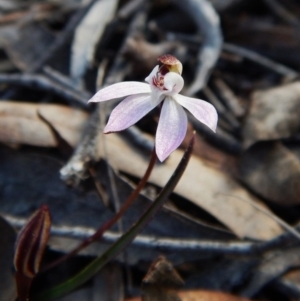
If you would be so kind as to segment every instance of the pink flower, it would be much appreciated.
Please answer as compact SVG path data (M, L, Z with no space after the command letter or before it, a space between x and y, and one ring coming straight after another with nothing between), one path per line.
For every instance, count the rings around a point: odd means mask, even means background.
M170 55L164 55L157 59L164 64L160 67L156 66L145 80L149 84L137 82L122 82L114 84L98 91L88 102L101 102L113 99L127 96L112 112L103 133L115 132L123 130L133 125L163 101L162 107L155 140L157 157L160 161L164 161L182 142L186 134L187 128L187 116L182 106L196 117L201 122L214 131L216 130L218 116L214 107L210 104L202 100L188 97L178 94L182 89L184 85L184 81L181 76L182 66L180 62L174 57Z

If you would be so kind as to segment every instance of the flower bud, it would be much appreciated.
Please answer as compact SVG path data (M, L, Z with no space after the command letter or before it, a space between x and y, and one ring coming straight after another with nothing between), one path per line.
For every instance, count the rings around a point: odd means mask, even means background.
M47 245L48 240L50 231L51 223L50 213L48 207L44 204L40 209L33 214L27 223L22 229L19 233L17 239L15 247L15 251L14 264L16 271L30 278L32 278L38 273L40 266L43 254Z
M50 213L47 206L43 205L40 209L33 214L25 226L21 230L18 235L15 247L14 265L16 270L16 275L15 275L17 290L18 300L23 301L29 301L29 294L34 276L38 273L43 255L49 238L51 223Z
M165 73L169 72L173 72L177 73L181 75L182 74L182 70L183 68L181 62L174 56L170 54L165 54L163 55L158 57L157 60L162 64L161 68L161 73L163 71L162 69L166 69Z

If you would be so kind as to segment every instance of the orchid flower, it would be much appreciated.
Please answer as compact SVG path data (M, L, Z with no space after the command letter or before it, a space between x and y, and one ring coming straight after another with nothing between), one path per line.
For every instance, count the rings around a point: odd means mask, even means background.
M157 58L162 65L156 66L145 80L149 84L133 81L117 83L99 90L88 102L101 102L123 97L127 96L112 112L103 133L117 132L125 129L133 125L158 105L163 102L155 140L156 152L158 159L162 162L181 144L186 134L187 128L187 116L182 106L186 109L200 121L214 131L216 130L218 116L214 107L208 102L198 99L188 97L178 94L182 89L184 85L184 81L181 76L182 70L182 65L178 59L171 55L167 54Z

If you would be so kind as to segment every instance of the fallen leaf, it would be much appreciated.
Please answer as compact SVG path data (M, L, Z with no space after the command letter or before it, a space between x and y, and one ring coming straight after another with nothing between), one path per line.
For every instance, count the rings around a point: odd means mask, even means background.
M243 132L244 146L248 147L260 140L273 140L291 137L299 132L300 128L300 121L299 117L300 109L300 82L295 82L295 83L284 85L264 91L257 92L253 94L249 113L244 125Z
M142 285L143 294L142 299L144 301L181 301L177 293L177 289L184 284L184 282L181 277L178 273L174 268L171 262L167 260L165 256L159 256L151 265L145 277L143 278Z
M195 144L193 154L198 156L204 160L209 166L209 164L215 168L223 171L227 174L237 177L238 173L238 158L235 156L227 153L216 147L211 145L204 137L200 135L195 135ZM181 146L185 149L188 145L189 141L189 137L193 134L194 128L190 123L188 126L187 134Z
M191 201L211 214L225 225L239 237L247 237L255 239L269 239L281 233L282 231L279 225L272 219L257 210L248 203L241 201L244 199L249 202L258 202L260 201L240 185L229 177L218 170L212 168L199 158L192 156L184 175L176 187L175 192ZM137 177L141 177L147 166L147 160L139 154L127 143L122 139L120 135L114 134L112 135L106 135L105 139L110 160L116 168ZM181 150L176 150L168 159L164 164L158 164L154 169L150 177L149 182L163 187L172 174L178 164L183 153ZM103 147L99 147L101 157L105 157L102 151ZM261 202L260 206L265 206Z
M241 297L226 293L220 292L209 291L201 290L192 290L190 291L185 291L179 292L179 295L182 299L182 301L249 301L249 299Z
M113 212L102 203L94 190L83 191L83 187L77 188L67 187L59 177L59 170L63 164L52 157L43 155L36 151L13 150L7 147L0 146L0 189L1 193L0 212L13 218L14 221L26 218L37 208L43 204L48 204L53 220L53 227L62 231L60 235L55 236L51 235L49 246L54 250L64 252L69 251L77 245L82 236L63 235L65 227L69 228L72 233L80 231L84 232L86 237L95 231L98 227L112 218ZM162 208L151 222L147 225L142 234L147 236L150 240L142 246L134 245L126 249L127 263L134 264L142 260L152 260L159 255L164 248L151 247L151 241L161 238L174 239L179 242L183 239L207 239L232 240L236 237L231 233L213 228L190 220L166 208ZM125 230L132 226L136 221L148 208L151 204L151 200L140 194L122 218L122 224ZM133 188L120 177L116 175L116 184L121 204L132 193ZM197 252L187 249L173 251L172 259L179 263L190 258L192 253L194 259L202 256L201 252ZM102 160L94 166L97 171L97 176L105 187L110 187L110 182L107 170L107 164ZM102 243L96 243L81 253L87 255L97 256L111 244L111 240L106 240ZM116 236L116 226L111 229ZM123 261L123 257L119 256L119 260Z
M178 295L182 301L250 301L250 299L245 298L236 296L231 294L220 292L211 291L203 290L188 290L186 291L180 291L179 290ZM141 301L141 298L132 298L131 299L127 299L124 301Z
M142 283L144 287L155 286L160 286L164 288L176 288L181 286L185 283L184 282L181 277L178 273L174 268L171 262L167 260L168 259L164 256L159 256L151 265L146 275L143 279Z
M35 62L41 58L48 49L55 39L55 35L48 30L43 26L37 22L33 22L19 27L15 25L0 28L1 36L3 37L5 50L15 66L24 71L29 70L33 66Z
M54 120L52 122L65 140L71 145L75 145L79 139L84 121L86 120L88 115L83 111L64 106L48 104L39 105L31 103L24 103L10 102L2 101L0 107L0 141L7 143L28 144L30 145L46 147L56 147L57 142L48 125L38 117L37 111L47 120Z
M184 197L204 209L215 217L230 229L238 236L264 240L276 236L282 232L281 227L273 220L251 206L249 202L260 202L242 186L220 171L206 165L205 161L193 156L182 178L175 189L176 193ZM0 106L0 113L4 108L12 113L17 111L18 115L11 119L8 113L9 129L12 135L7 134L8 124L4 122L4 118L0 117L0 141L31 144L36 146L41 141L40 146L56 146L55 141L48 126L37 120L35 110L39 110L40 114L44 116L70 145L74 145L78 141L82 125L88 116L81 111L60 106L50 105L37 105L31 104L29 110L31 118L23 118L23 107L27 115L26 104L11 103L3 102ZM147 159L141 155L130 145L122 139L122 134L112 134L99 137L99 158L107 156L103 153L103 144L105 142L110 161L117 169L138 177L142 177L147 166ZM149 181L161 187L165 185L178 164L183 154L182 150L176 150L164 164L159 164L154 168ZM31 128L34 124L37 137L32 137L33 131L28 135L25 128ZM49 116L43 115L48 110L53 112ZM18 128L17 135L12 131ZM20 119L24 121L20 127ZM15 137L12 142L11 136ZM242 202L244 198L247 202Z
M279 141L268 141L266 142L259 142L254 145L245 151L241 157L240 164L240 169L241 177L246 184L253 190L268 200L283 205L295 205L300 203L300 161L294 154Z

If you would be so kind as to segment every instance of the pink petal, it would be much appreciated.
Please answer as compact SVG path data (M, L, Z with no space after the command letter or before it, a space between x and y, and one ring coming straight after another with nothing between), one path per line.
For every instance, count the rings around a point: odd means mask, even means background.
M158 64L157 66L155 66L151 72L145 79L145 81L149 83L149 85L153 85L153 77L156 77L156 75L159 69L159 68Z
M144 93L150 93L150 87L149 85L145 83L135 82L121 82L109 86L102 89L97 92L88 102L100 102L123 97L130 95L132 95Z
M170 97L166 97L161 112L158 126L156 136L156 150L157 156L161 162L165 160L182 142L186 134L187 128L187 117L185 112L183 108L174 100Z
M164 93L166 94L164 95L173 95L179 93L182 89L184 85L184 81L182 77L178 74L174 72L169 72L165 75L164 80L164 87L169 91Z
M159 70L159 66L157 65L152 71L149 76L145 79L149 84L151 88L151 99L162 101L166 95L172 96L173 95L179 93L182 89L184 85L184 81L182 77L178 74L174 72L168 72L164 77L164 86L166 90L161 90L156 87L153 83L153 78L156 77L157 73Z
M145 94L133 95L127 97L113 110L111 114L108 122L104 130L104 133L114 132L123 130L129 127L138 121L143 117L156 106L158 105L158 103L154 103L150 101L150 97L149 93Z
M156 77L157 73L159 70L159 66L157 65L145 79L145 81L149 83L151 90L151 101L152 101L156 102L157 101L161 102L164 98L164 95L166 91L158 89L153 83L153 78Z
M217 125L218 117L216 110L211 104L205 101L198 99L188 97L181 95L177 94L179 95L174 95L173 97L178 103L184 107L194 115L199 121L203 123L215 132L216 130Z

